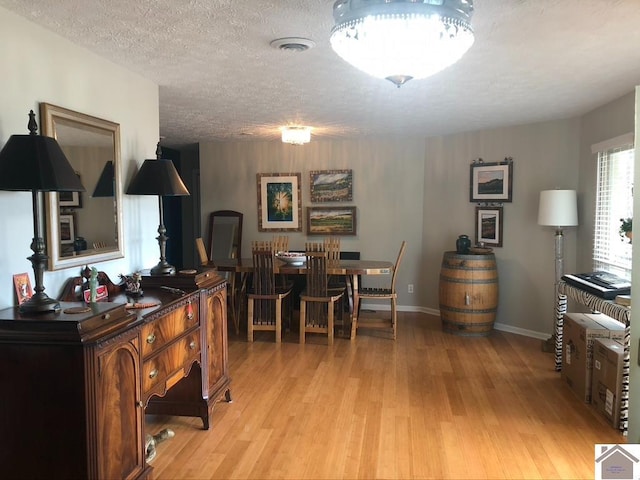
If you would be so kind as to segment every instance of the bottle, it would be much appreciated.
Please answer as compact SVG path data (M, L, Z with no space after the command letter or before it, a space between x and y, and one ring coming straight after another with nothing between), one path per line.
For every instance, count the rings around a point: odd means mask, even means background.
M459 235L458 239L456 241L456 252L459 254L468 254L471 244L471 242L468 236L463 234L464 235Z
M97 298L97 286L98 282L97 277L98 273L97 268L93 267L92 266L89 280L90 298L90 302L92 303L96 302Z

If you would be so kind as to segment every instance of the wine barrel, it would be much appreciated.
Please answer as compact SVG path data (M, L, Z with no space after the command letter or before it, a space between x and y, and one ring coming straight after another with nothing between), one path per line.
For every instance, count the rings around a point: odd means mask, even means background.
M482 254L459 254L455 252L444 252L439 281L439 294L440 314L444 331L452 334L470 336L485 336L491 333L495 321L498 304L498 275L495 257L494 253Z

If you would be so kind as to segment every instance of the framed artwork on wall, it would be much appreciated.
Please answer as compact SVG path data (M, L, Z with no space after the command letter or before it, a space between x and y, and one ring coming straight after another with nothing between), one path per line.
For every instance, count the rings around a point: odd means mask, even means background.
M352 201L353 197L353 175L352 170L326 170L322 171L310 171L310 196L311 202L331 202Z
M502 247L503 243L503 207L476 207L476 223L475 236L476 244L481 245L481 244L498 247Z
M307 207L307 235L356 235L356 207Z
M258 208L258 230L262 232L267 231L302 231L301 217L302 213L300 187L301 173L257 173Z
M60 243L64 245L65 244L73 244L75 237L75 231L76 227L75 222L75 215L71 213L67 214L59 214L60 222Z
M497 163L483 163L485 162L472 163L470 167L470 202L512 202L512 187L513 165L512 161Z

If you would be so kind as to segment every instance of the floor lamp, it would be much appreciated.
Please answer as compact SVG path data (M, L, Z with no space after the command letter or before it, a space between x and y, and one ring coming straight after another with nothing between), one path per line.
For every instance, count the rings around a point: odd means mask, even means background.
M37 125L34 113L32 109L29 114L28 129L30 133L26 135L12 135L0 152L0 191L30 191L32 195L32 208L34 233L31 248L34 253L28 258L32 263L35 284L34 293L31 298L19 306L20 313L42 313L60 310L60 302L49 297L44 292L43 277L48 258L45 252L45 246L42 234L41 203L40 192L81 192L86 190L55 139L37 134Z
M171 160L161 158L162 152L158 142L156 153L157 159L146 159L140 169L131 182L126 193L134 195L157 195L159 203L159 215L158 240L160 251L160 262L151 269L151 274L156 275L174 274L176 271L175 267L169 264L166 259L166 243L168 239L165 229L162 196L183 196L190 195L188 191Z
M539 208L538 215L538 224L542 226L550 226L555 227L555 300L559 297L558 285L564 273L563 238L563 228L576 226L578 225L577 204L577 195L575 190L548 190L540 192ZM549 343L555 343L554 339L556 335L554 327L554 335L543 346L544 351L548 351Z

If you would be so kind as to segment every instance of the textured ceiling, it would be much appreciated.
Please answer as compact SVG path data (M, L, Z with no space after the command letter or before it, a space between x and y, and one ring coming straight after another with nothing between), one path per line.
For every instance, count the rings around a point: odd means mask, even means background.
M426 80L413 80L399 89L388 81L371 78L345 63L330 49L329 34L333 24L331 0L0 0L4 7L160 85L160 133L166 145L176 146L203 141L277 138L281 125L297 123L313 126L313 136L326 138L395 134L429 136L569 117L581 114L631 91L640 80L640 0L476 0L472 24L477 38L472 48L456 65ZM280 51L269 46L273 39L292 36L310 38L317 46L305 52Z

